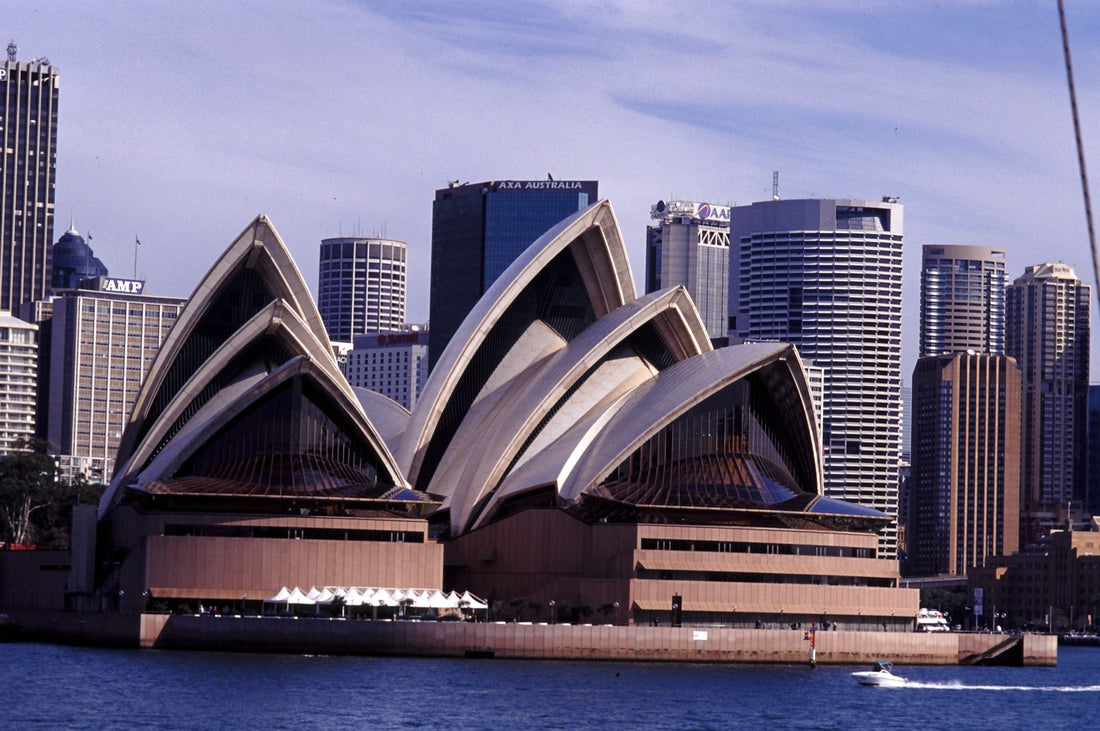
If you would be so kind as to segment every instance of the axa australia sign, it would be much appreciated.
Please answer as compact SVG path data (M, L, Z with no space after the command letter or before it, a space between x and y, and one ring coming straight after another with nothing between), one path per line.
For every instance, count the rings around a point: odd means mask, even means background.
M584 181L530 180L526 181L518 180L507 180L503 181L496 181L490 184L490 190L496 192L539 191L572 191L583 192L595 188L596 181Z

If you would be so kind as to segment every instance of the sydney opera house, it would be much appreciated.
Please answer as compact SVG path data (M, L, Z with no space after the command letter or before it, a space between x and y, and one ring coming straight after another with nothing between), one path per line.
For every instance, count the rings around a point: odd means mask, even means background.
M371 586L471 591L504 616L525 612L560 621L648 624L751 626L829 621L847 629L913 626L917 592L898 588L897 563L876 558L877 534L891 519L877 511L823 496L820 444L807 379L795 348L782 343L754 343L714 349L689 294L679 287L638 297L612 207L604 200L559 223L530 247L491 287L444 350L413 412L377 394L348 386L306 285L270 221L260 216L230 245L192 295L143 384L118 453L116 475L94 515L75 528L67 605L140 610L153 601L181 604L240 602L257 605L284 587Z

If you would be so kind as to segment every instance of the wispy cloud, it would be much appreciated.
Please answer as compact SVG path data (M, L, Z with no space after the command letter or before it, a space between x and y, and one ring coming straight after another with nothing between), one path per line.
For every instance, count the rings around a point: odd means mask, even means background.
M270 214L310 283L314 283L319 239L342 232L380 232L409 241L412 266L410 316L426 318L432 195L451 178L595 177L616 208L638 272L650 203L668 196L746 203L770 196L771 170L780 169L785 197L901 195L906 207L908 261L916 262L921 243L982 243L1009 248L1009 266L1018 273L1036 257L1062 258L1087 277L1088 263L1056 14L1050 4L1027 1L930 3L750 0L726 4L695 2L370 2L365 1L190 3L77 0L30 5L7 19L24 56L48 55L63 70L57 215L96 231L95 250L110 266L129 272L134 232L143 235L140 268L155 292L186 295L227 242L258 212ZM1086 146L1100 152L1100 7L1072 1L1069 12ZM915 340L916 266L908 266L906 340Z

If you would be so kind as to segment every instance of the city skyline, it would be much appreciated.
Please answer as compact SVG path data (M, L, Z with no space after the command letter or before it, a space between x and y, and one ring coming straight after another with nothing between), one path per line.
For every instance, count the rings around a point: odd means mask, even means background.
M620 218L636 283L644 276L645 227L653 200L676 197L742 205L771 198L772 170L779 170L781 196L795 198L900 196L907 212L901 373L907 382L918 350L920 247L924 244L962 244L1004 248L1010 278L1045 260L1069 263L1088 284L1092 277L1055 6L1020 2L905 7L884 3L743 3L732 9L701 5L478 4L457 17L449 4L431 3L405 8L346 2L301 9L294 4L163 5L152 11L132 3L116 3L108 14L92 2L22 8L5 28L23 60L47 56L61 71L56 220L74 222L115 276L144 277L155 295L188 296L203 274L201 262L256 212L276 217L308 283L317 281L314 250L321 237L377 234L409 241L409 320L427 320L432 192L453 179L596 179ZM1067 10L1086 154L1100 150L1100 8L1070 1Z

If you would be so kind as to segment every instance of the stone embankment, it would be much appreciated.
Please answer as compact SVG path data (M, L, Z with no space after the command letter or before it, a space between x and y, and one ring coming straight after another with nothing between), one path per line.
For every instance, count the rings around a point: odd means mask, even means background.
M411 656L654 661L808 663L810 645L809 633L801 630L589 625L383 621L302 618L279 616L212 616L153 614L14 613L24 636L57 642L172 649ZM862 664L877 659L888 659L900 665L951 665L982 658L1006 644L1006 634L818 631L815 638L817 664ZM1052 666L1057 664L1057 639L1054 635L1021 635L1012 662L1025 665Z

